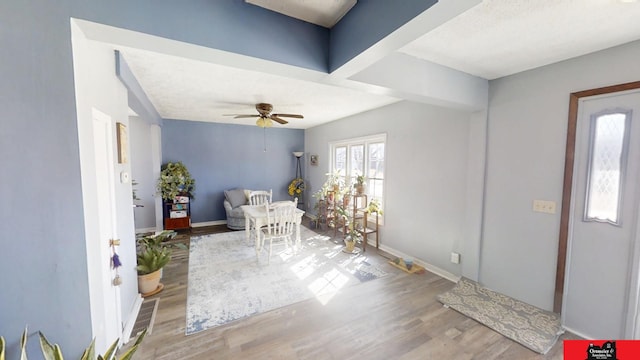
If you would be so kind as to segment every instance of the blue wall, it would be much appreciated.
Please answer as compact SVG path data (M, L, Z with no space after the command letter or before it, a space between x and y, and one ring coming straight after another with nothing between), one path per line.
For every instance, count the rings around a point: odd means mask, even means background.
M0 8L0 48L4 49L0 69L0 154L4 155L0 195L7 206L1 207L2 260L0 264L0 333L7 340L8 358L15 358L20 334L26 324L49 335L51 340L61 344L67 357L78 358L91 337L91 325L79 150L71 41L70 17L82 19L325 72L328 68L329 30L279 15L238 0L194 0L187 2L163 0L57 0L1 0ZM249 149L260 151L261 147L260 129L248 127L223 140L228 146L234 138L238 156L227 148L218 150L219 154L195 149L196 144L215 150L215 134L205 139L197 133L186 156L201 152L195 164L187 163L199 180L194 209L194 221L222 219L217 203L221 203L220 192L224 187L239 186L256 187L273 186L277 197L283 197L277 186L285 187L295 171L294 158L288 152L302 149L301 131L267 129L270 153L252 161L252 168L238 169L239 164L221 168L211 166L213 157L249 158ZM37 340L32 336L29 343L37 350ZM172 152L167 144L167 156L183 156ZM208 201L214 210L206 210Z
M330 36L329 69L332 72L400 27L438 2L437 0L410 0L394 1L372 0L360 0L331 30Z
M164 120L162 130L162 151L163 163L181 161L186 165L196 182L195 198L192 204L192 219L193 223L221 220L226 220L226 214L223 206L224 190L232 189L237 187L256 190L273 190L273 200L291 199L286 191L290 181L295 177L296 163L292 151L304 151L304 130L273 127L266 129L253 126L174 120Z

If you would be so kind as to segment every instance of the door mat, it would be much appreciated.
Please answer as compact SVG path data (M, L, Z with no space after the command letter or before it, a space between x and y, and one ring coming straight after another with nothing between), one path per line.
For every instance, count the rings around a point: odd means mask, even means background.
M452 290L439 295L437 299L447 307L453 309L534 351L545 355L553 346L564 330L560 324L559 315L539 308L486 288L471 280L463 277Z

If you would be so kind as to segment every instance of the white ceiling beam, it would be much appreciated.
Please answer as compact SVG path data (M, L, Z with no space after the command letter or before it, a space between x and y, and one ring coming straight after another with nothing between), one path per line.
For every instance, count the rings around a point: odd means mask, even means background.
M331 73L331 76L346 79L363 70L409 43L422 36L426 33L473 7L482 2L482 0L440 0L440 1L399 28L366 50L362 52Z

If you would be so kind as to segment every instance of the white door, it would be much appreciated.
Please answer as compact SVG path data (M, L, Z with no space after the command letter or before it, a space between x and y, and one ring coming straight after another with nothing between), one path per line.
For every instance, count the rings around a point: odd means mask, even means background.
M94 109L93 114L93 131L96 190L98 238L88 240L94 248L94 258L89 258L89 266L95 273L99 273L100 284L94 284L96 290L102 294L97 300L98 304L92 304L93 315L92 315L94 335L96 339L96 350L102 351L115 340L122 337L121 318L121 303L119 287L114 285L113 280L116 274L111 265L112 250L109 241L116 238L116 228L114 158L114 126L109 116Z
M637 292L638 274L637 238L640 156L640 91L616 93L580 99L576 131L576 144L567 265L566 269L567 277L562 314L565 327L583 336L594 339L622 339L634 337L633 330L638 304Z

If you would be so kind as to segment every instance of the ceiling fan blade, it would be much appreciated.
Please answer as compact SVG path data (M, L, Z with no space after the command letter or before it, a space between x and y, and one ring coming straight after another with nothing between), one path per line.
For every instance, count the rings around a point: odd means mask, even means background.
M289 117L302 119L303 117L304 119L303 115L295 114L273 114L273 116L280 117Z
M271 115L269 118L283 125L288 123L289 122L283 119L282 119L275 115Z
M256 118L261 116L259 114L255 114L253 115L235 115L234 118Z

